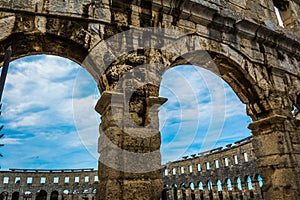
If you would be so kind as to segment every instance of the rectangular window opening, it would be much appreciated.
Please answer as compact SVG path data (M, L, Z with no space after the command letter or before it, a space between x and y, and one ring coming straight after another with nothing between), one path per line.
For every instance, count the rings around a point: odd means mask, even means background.
M219 169L219 164L218 160L215 160L215 165L216 169Z
M244 158L245 162L248 162L248 156L246 152L244 154Z
M67 183L69 183L70 179L69 177L65 177L65 178L64 182Z
M32 179L33 181L32 177L27 177L27 184L32 184Z
M3 182L3 184L8 184L9 182L9 177L4 177Z
M206 169L209 170L210 170L210 163L208 162L206 162Z
M284 28L284 26L283 21L278 8L277 7L273 7L275 8L275 12L277 19L277 21L279 25L280 26Z
M201 165L199 164L197 164L197 167L198 171L201 171Z
M185 172L185 171L184 167L181 167L181 174L184 174Z
M173 170L173 175L176 175L176 168L173 168L172 172Z
M16 177L15 179L15 183L20 183L21 180L20 177Z
M228 167L229 166L229 162L228 158L225 158L224 161L226 167Z
M41 177L40 182L41 184L45 184L46 182L46 177Z
M54 183L58 183L59 181L59 177L54 177L53 182Z
M238 156L236 154L234 157L234 162L237 166L238 162Z

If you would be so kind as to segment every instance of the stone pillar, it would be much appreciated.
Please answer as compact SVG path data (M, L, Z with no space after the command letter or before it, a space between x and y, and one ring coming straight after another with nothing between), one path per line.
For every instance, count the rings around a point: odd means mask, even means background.
M61 191L61 194L59 190L58 192L59 192L58 196L58 200L62 200L63 198L63 193ZM32 200L36 199L34 198L36 197L32 197Z
M219 199L218 188L217 184L213 183L212 185L213 199Z
M249 199L247 198L248 194L247 196L248 192L248 187L247 182L244 181L246 180L241 179L241 182L242 190L240 190L240 194L244 195L243 196L243 199Z
M102 119L100 127L99 148L100 157L99 160L99 185L97 195L97 200L115 200L128 199L151 200L159 200L163 187L161 173L161 164L160 145L161 141L158 123L158 107L166 101L166 99L157 97L158 92L158 88L148 87L146 86L138 89L132 93L128 93L125 89L124 93L108 91L104 91L96 106L96 110L102 115Z
M194 191L196 199L200 199L200 190L198 188L200 187L196 186Z
M257 159L257 164L263 180L263 194L265 199L292 200L300 199L299 193L300 189L299 158L299 151L297 148L299 145L299 129L297 129L293 123L293 119L283 114L278 114L281 112L276 111L277 114L274 114L253 122L249 127L252 131L253 137L253 145ZM282 110L281 113L285 113ZM286 115L289 112L285 112ZM275 113L275 111L271 112Z
M205 187L203 191L204 191L204 199L209 199L207 200L211 199L211 195L213 195L213 191L208 188L208 184L206 185L205 186Z
M186 196L186 200L191 200L191 188L189 187L185 189Z
M254 195L254 199L262 199L261 194L261 188L260 188L258 180L255 180L253 177L252 184L252 188Z
M239 192L238 185L236 180L232 180L231 184L233 189L232 192L233 198L235 199L239 199Z

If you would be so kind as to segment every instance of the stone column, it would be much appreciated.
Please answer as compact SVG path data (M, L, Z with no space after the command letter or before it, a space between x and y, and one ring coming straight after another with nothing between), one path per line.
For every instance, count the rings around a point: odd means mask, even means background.
M239 199L239 192L238 185L236 180L232 180L231 184L232 186L232 190L233 188L232 193L234 199Z
M243 199L248 199L249 194L248 196L249 192L248 185L246 181L242 179L241 181L243 181L241 183L242 187L241 194L243 195Z
M200 191L198 185L194 188L196 189L194 191L196 199L200 199Z
M100 156L99 161L99 186L97 196L97 200L115 200L128 199L151 200L159 200L163 187L161 173L161 164L160 145L161 141L158 123L158 107L166 101L166 99L157 97L158 91L158 87L154 88L148 85L137 89L132 93L128 92L124 89L124 93L108 91L104 91L96 106L96 110L102 115L102 121L100 126L99 149ZM128 85L127 80L124 85Z
M257 159L257 164L263 180L263 194L265 199L290 200L294 200L299 199L299 182L300 178L299 169L299 148L299 132L293 122L292 118L287 116L290 111L283 112L273 111L271 115L256 121L249 125L249 127L252 131L253 137L253 145Z
M261 188L260 188L258 180L253 179L252 182L252 186L253 190L252 188L254 195L255 199L262 199L261 194Z

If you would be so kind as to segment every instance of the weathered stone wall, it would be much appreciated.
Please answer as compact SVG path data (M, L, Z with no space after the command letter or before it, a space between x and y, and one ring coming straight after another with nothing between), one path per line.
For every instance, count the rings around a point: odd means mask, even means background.
M47 200L56 200L51 198L51 193L57 190L58 194L58 200L77 199L94 200L98 183L98 176L97 172L92 169L79 169L73 170L69 169L61 170L32 170L28 169L24 170L12 169L9 171L0 171L0 193L5 194L3 193L7 192L7 196L4 200L23 200L28 191L32 194L30 198L33 200L37 199L38 193L42 190L46 191L47 195ZM19 192L19 198L15 199L13 197L13 193ZM45 178L45 183L42 183L42 178ZM67 195L63 192L68 189ZM30 182L28 182L28 178L32 178ZM57 178L57 183L53 180ZM5 179L9 183L4 183Z
M159 149L160 143L149 145L149 141L160 141L159 132L156 126L150 126L152 132L156 134L152 139L145 138L145 143L138 137L127 137L126 132L132 128L132 123L126 123L130 127L118 126L112 122L111 97L113 92L121 93L118 120L126 121L129 113L132 120L140 127L133 132L138 132L147 126L149 121L147 116L151 116L154 121L158 120L157 106L163 102L153 88L159 88L159 82L147 87L147 81L141 79L142 75L151 79L160 80L162 74L172 66L191 63L208 69L216 73L228 83L247 107L247 112L254 121L249 127L253 134L253 145L257 160L258 167L265 182L263 189L266 199L299 199L300 183L300 154L299 121L293 110L300 107L300 77L299 0L274 1L268 0L216 0L211 0L126 1L114 0L110 1L66 0L0 0L0 60L3 59L4 52L11 44L13 51L13 60L27 55L46 53L66 57L84 66L94 78L102 94L106 93L106 99L101 99L97 111L104 110L101 127L103 135L112 136L114 142L118 143L120 148L130 152L143 152L147 149L153 152ZM99 162L99 177L107 182L98 188L107 195L103 199L127 199L134 198L134 190L140 199L157 199L159 189L162 185L158 172L147 174L148 180L143 179L145 174L128 174L119 169L112 169ZM119 83L120 78L141 64L149 66L146 73L133 73L134 81L122 81L121 86L113 83ZM162 35L154 32L149 37L149 33L138 28L148 27L165 28L178 33ZM137 86L142 89L136 92L129 107L122 107L127 99L126 88L133 88ZM279 27L275 13L274 5L278 7L286 28ZM100 148L103 160L108 160L113 153L110 148ZM130 166L122 154L117 161L118 165L123 167ZM157 187L144 191L153 181ZM161 157L158 152L154 163L159 163ZM115 36L119 40L107 41L111 36ZM126 35L125 30L137 30ZM169 41L170 45L162 49ZM211 68L212 60L215 68ZM146 104L153 101L157 103ZM151 109L155 105L155 109Z
M222 195L224 199L230 199L230 195L233 198L238 198L242 195L244 199L250 199L250 193L252 192L254 197L251 199L262 199L261 189L259 185L259 173L256 161L256 157L253 151L252 142L251 144L252 138L250 137L235 143L227 145L225 148L219 148L187 157L189 156L184 157L183 160L168 163L164 166L163 177L164 183L169 193L170 199L174 199L174 193L175 187L178 191L178 198L183 199L183 192L187 194L187 199L191 199L191 193L193 189L197 199L200 199L202 193L203 198L209 198L210 190L215 199L219 199L220 191L222 191ZM238 177L241 181L242 189L239 189L237 181ZM249 189L247 178L251 179L251 186ZM212 185L212 189L209 189L208 184L209 180ZM228 187L228 180L231 180L231 188ZM221 185L216 184L221 180ZM194 188L190 187L193 182ZM207 166L209 162L209 169Z

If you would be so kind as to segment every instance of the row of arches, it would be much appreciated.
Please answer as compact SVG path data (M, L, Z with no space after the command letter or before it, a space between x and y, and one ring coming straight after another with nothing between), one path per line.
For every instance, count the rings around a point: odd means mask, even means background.
M219 179L214 181L210 180L204 181L197 181L195 185L194 182L190 182L189 184L181 183L178 185L175 183L170 186L165 184L162 196L162 200L190 200L200 199L202 200L207 199L211 200L216 199L222 200L225 199L241 199L239 200L248 199L263 199L262 189L263 181L260 175L256 175L251 178L251 176L247 175L242 180L239 176L232 180L229 177L222 181Z
M84 189L83 191L75 190L74 191L64 190L61 193L56 190L55 190L50 193L44 190L38 190L35 194L30 191L26 191L22 193L22 195L17 191L13 192L11 195L6 191L5 191L0 194L0 200L71 200L69 199L76 200L82 200L80 199L87 200L93 200L95 199L96 189L92 188L88 189Z

